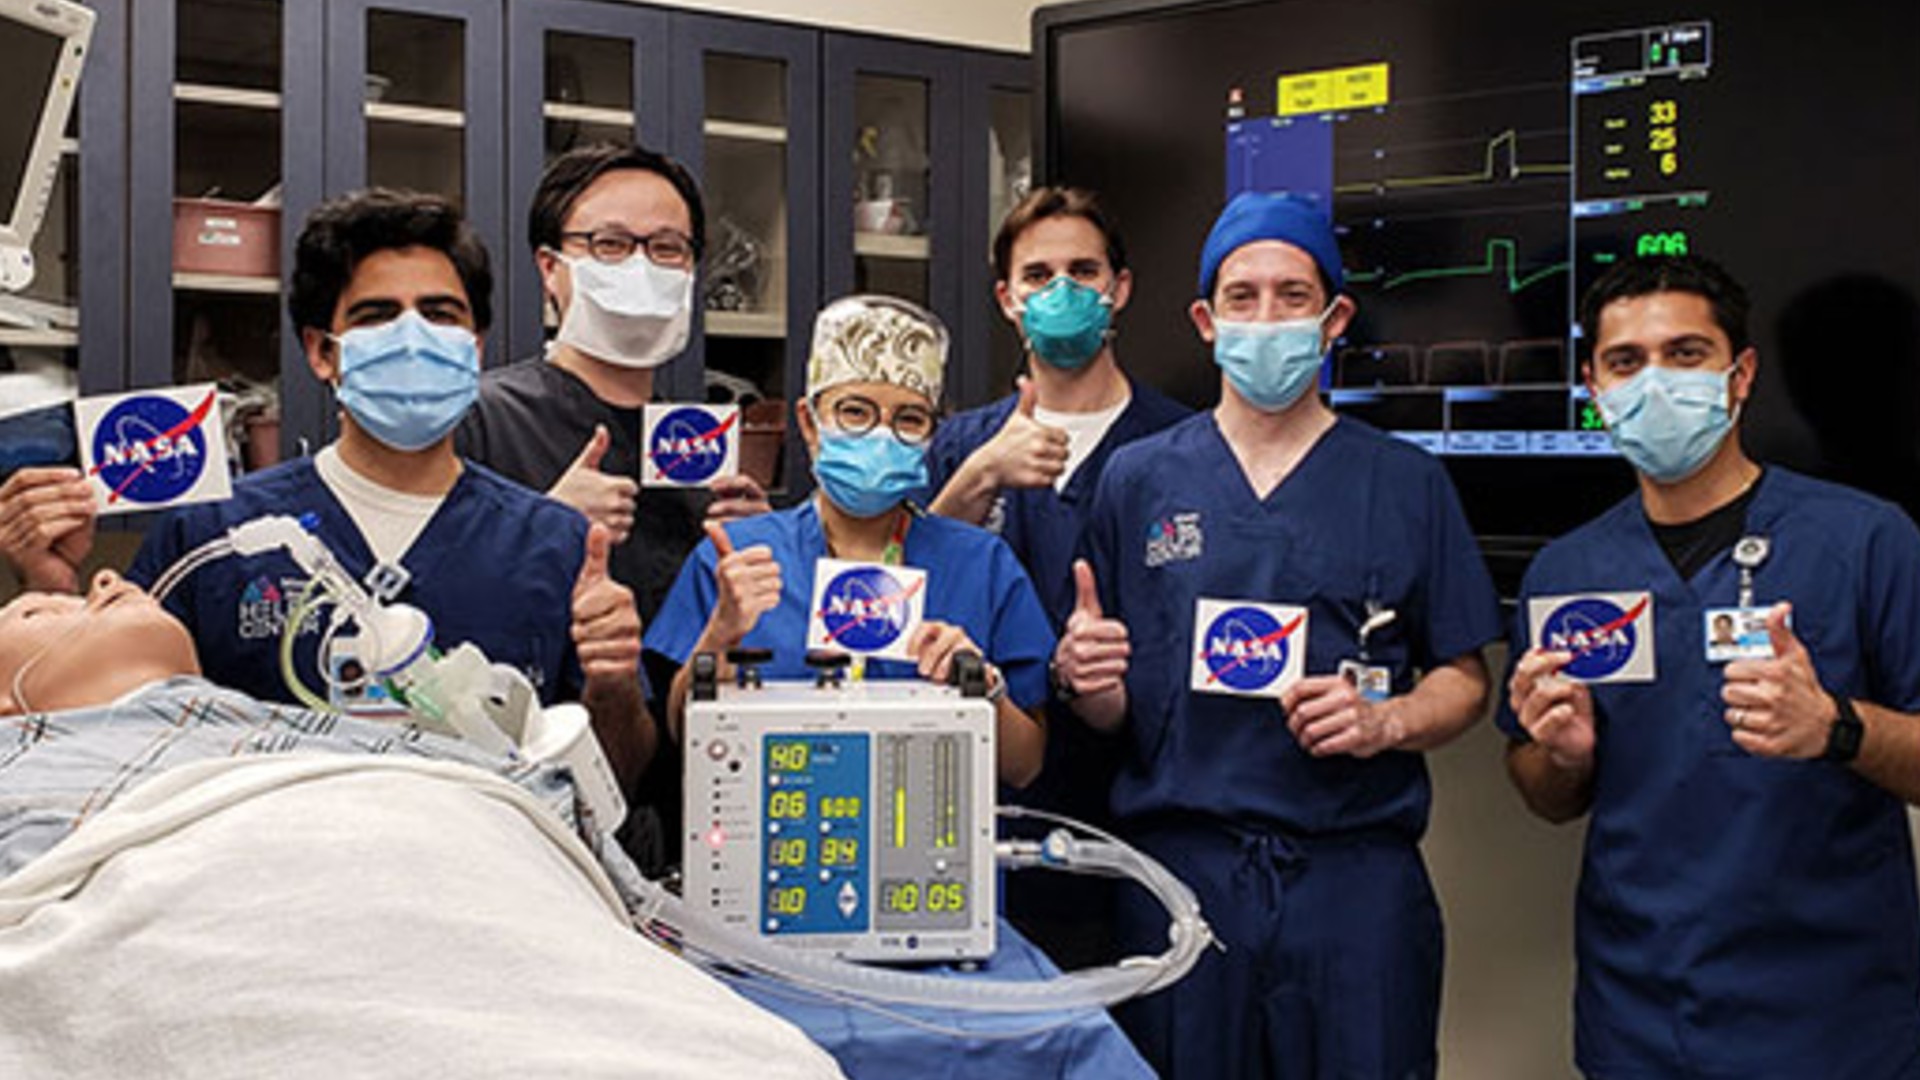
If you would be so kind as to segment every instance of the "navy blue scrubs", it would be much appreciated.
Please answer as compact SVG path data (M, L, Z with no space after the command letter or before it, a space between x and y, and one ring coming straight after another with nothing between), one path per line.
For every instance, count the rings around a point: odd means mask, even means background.
M1358 653L1356 632L1372 604L1396 611L1396 619L1369 639L1369 661L1390 668L1395 694L1409 692L1422 672L1474 652L1501 632L1491 583L1454 491L1437 459L1358 422L1340 418L1266 499L1257 499L1210 413L1119 449L1100 481L1086 537L1107 612L1127 623L1132 641L1126 763L1115 786L1114 807L1124 832L1193 886L1226 951L1209 953L1185 981L1124 1008L1121 1018L1154 1065L1167 1077L1401 1077L1433 1074L1442 946L1439 913L1417 847L1428 817L1429 784L1422 756L1407 752L1314 759L1299 748L1276 701L1190 692L1197 597L1297 604L1309 609L1305 673L1326 676ZM1130 902L1121 910L1122 933L1136 949L1164 947L1164 915Z
M1030 575L1055 634L1061 633L1076 600L1071 565L1078 554L1096 483L1115 449L1187 417L1191 410L1151 388L1129 378L1132 399L1062 487L1003 488L985 525L1004 539ZM1066 968L1111 962L1111 910L1116 889L1111 880L1086 876L1030 873L1007 876L1004 894L1005 913ZM1093 732L1057 702L1050 702L1045 765L1038 779L1011 798L1021 806L1040 808L1103 827L1110 823L1108 801L1121 750L1118 740ZM1008 397L948 419L938 429L928 458L933 491L941 490L969 457L999 432L1018 403L1018 395Z
M1055 640L1024 571L1003 543L980 528L930 515L914 520L905 539L902 563L928 572L923 617L960 627L1005 677L1009 699L1025 710L1039 704L1047 695L1046 668ZM768 679L809 679L813 672L804 665L806 631L816 560L828 555L826 538L812 499L794 507L729 523L726 528L736 551L763 544L770 548L781 569L781 604L762 615L742 642L742 647L772 649L775 658L761 669ZM684 566L645 636L645 648L669 659L676 668L687 662L717 602L716 554L710 540L702 540ZM907 662L875 660L866 665L869 678L918 678L917 666Z
M578 695L583 679L571 638L571 596L585 553L586 522L583 515L467 461L459 479L400 561L412 577L397 599L419 608L433 620L435 644L444 650L471 641L492 660L527 673L547 703ZM273 551L250 557L233 556L207 564L188 576L165 602L194 638L208 679L262 700L293 702L279 663L281 633L305 575L285 552ZM317 516L317 533L349 576L362 581L375 562L361 532L306 458L239 478L229 501L174 509L150 528L127 578L148 587L182 555L233 526L264 515ZM300 632L295 644L294 667L310 690L326 695L317 665L324 615Z
M1525 576L1513 655L1526 651L1525 597L1605 591L1652 591L1657 682L1592 686L1598 732L1592 805L1577 904L1576 1051L1580 1068L1596 1077L1884 1078L1920 1076L1920 923L1907 812L1900 800L1840 764L1750 757L1733 742L1721 695L1724 665L1705 660L1703 610L1738 603L1738 570L1726 551L1682 581L1654 538L1637 495L1543 550ZM1772 551L1753 576L1756 605L1792 601L1794 633L1807 648L1825 690L1903 711L1920 711L1920 531L1895 507L1851 490L1769 467L1748 510L1746 534L1768 537ZM1511 738L1526 738L1504 701L1497 721Z

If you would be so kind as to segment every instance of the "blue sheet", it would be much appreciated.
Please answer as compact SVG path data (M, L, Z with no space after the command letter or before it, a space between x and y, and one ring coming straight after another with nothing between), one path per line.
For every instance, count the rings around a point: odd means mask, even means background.
M1027 1078L1059 1078L1063 1080L1152 1080L1155 1074L1103 1009L1021 1015L981 1014L929 1008L901 1008L897 1011L920 1022L981 1034L967 1039L932 1031L869 1010L762 983L735 983L735 988L756 1003L794 1023L836 1058L850 1080L1021 1080ZM956 978L1035 980L1059 973L1046 955L1003 920L999 923L999 947L991 960L964 971L957 965L933 965L926 970Z

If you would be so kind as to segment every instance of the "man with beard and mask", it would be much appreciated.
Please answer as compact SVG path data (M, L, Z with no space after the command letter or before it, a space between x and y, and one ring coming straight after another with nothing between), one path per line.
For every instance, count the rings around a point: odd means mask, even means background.
M1920 914L1906 805L1920 795L1920 533L1897 507L1852 490L1754 462L1741 447L1739 417L1757 378L1745 292L1721 267L1696 256L1624 261L1595 282L1581 304L1589 387L1620 451L1638 474L1639 493L1542 550L1523 580L1508 697L1496 720L1509 737L1508 771L1532 811L1555 823L1589 816L1577 908L1576 1058L1586 1075L1872 1078L1920 1077ZM1623 594L1646 612L1616 628L1634 635L1554 639L1550 613L1536 642L1529 612L1567 609L1595 594ZM1767 639L1730 656L1711 638L1714 619L1765 623ZM1644 678L1592 683L1638 650L1652 654Z
M1088 561L1075 564L1077 600L1055 655L1059 676L1077 691L1072 708L1095 728L1121 731L1128 750L1112 796L1119 831L1194 889L1224 951L1210 952L1180 984L1116 1010L1145 1056L1166 1077L1431 1077L1435 1072L1442 943L1439 914L1419 849L1431 798L1423 754L1460 734L1480 715L1489 684L1480 649L1501 632L1495 593L1445 469L1421 450L1329 410L1315 391L1325 352L1353 318L1333 228L1319 207L1291 196L1245 193L1225 207L1203 247L1198 297L1189 314L1223 372L1219 406L1117 450L1100 479L1086 531ZM1123 947L1152 949L1165 923L1128 892L1117 916Z
M392 596L427 613L440 649L471 641L492 660L525 672L544 701L583 700L611 764L629 788L649 763L656 739L638 670L639 626L631 592L608 577L609 534L577 513L457 456L451 433L475 398L483 336L490 322L491 277L486 250L452 205L436 197L373 188L316 207L298 237L288 311L315 375L332 385L343 408L340 437L314 455L237 479L230 500L172 510L151 526L127 578L148 586L187 552L242 522L270 514L311 515L313 530L350 576L363 580L374 567L397 588ZM165 604L191 631L208 678L263 700L294 701L281 672L282 631L294 615L303 575L287 553L276 551L214 560L186 577ZM92 534L91 490L76 470L22 470L0 493L8 554L31 589L73 592ZM308 688L325 685L321 665L342 663L345 635L323 634L319 617L299 626L291 655L295 674Z
M924 621L909 646L915 661L867 661L864 677L946 679L952 655L961 648L977 652L988 664L989 698L997 704L998 770L1002 782L1024 787L1040 769L1046 737L1040 710L1047 695L1047 662L1054 640L1032 584L1007 544L983 529L923 512L910 501L927 486L926 447L933 436L948 344L947 332L932 314L907 301L881 296L850 296L831 303L816 318L805 400L796 404L796 417L819 484L813 498L789 509L726 525L711 524L646 633L646 649L678 666L665 709L670 729L678 738L690 681L690 660L696 653L724 654L737 647L771 649L774 659L761 669L768 678L809 678L805 641L816 559L827 557L925 569Z
M1097 479L1116 448L1185 418L1190 410L1125 374L1116 358L1112 320L1129 302L1132 280L1122 238L1091 191L1042 186L1008 212L992 245L995 291L1004 317L1021 335L1027 359L1015 393L947 420L938 429L929 456L936 513L983 525L1006 540L1035 582L1056 634L1064 627L1074 605L1073 564ZM1114 882L1089 876L1015 875L1007 881L1006 914L1069 969L1110 960ZM1021 793L1020 802L1101 826L1108 824L1107 800L1119 757L1118 741L1071 721L1064 704L1073 688L1057 685L1049 723L1046 762L1038 782Z

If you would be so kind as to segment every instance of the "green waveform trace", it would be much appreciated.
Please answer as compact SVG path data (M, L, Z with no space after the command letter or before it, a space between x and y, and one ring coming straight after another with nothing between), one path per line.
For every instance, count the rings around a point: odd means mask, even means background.
M1517 242L1509 238L1496 237L1487 239L1485 259L1479 265L1420 269L1389 276L1385 271L1350 271L1345 275L1348 281L1369 284L1379 281L1382 292L1419 281L1461 277L1493 276L1501 270L1495 251L1504 251L1504 273L1508 292L1513 295L1534 284L1570 270L1572 264L1567 261L1558 262L1523 275L1519 273L1517 262Z

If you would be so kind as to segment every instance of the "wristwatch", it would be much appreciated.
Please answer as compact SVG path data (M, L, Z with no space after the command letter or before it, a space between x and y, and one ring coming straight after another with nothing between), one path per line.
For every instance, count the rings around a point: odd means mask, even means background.
M1831 695L1838 713L1831 726L1822 760L1844 764L1854 761L1859 754L1864 735L1864 725L1851 701L1838 694Z
M986 664L985 668L987 679L987 688L984 698L989 704L997 705L1007 695L1008 689L1006 681L1002 672L996 665Z

